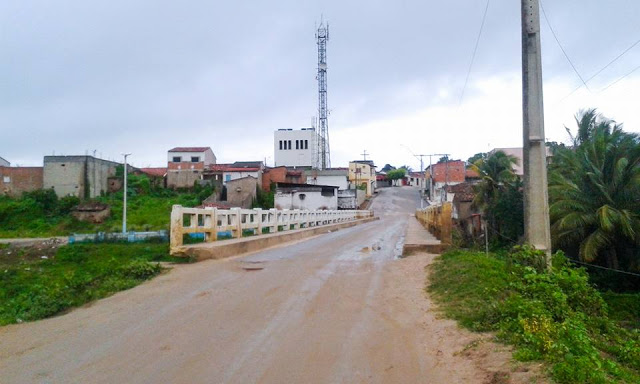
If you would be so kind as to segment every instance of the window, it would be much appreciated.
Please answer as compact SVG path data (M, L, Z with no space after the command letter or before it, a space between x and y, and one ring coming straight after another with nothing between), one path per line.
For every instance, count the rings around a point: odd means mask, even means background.
M301 149L299 148L299 144L300 140L296 140L296 150L297 150Z
M200 158L198 156L194 156L192 157L191 158L191 162L194 163L200 162Z
M181 162L181 157L179 156L175 156L172 158L172 162Z
M281 139L279 142L279 149L282 150L283 148L283 143Z
M292 148L291 144L291 140L288 140L288 149L291 150Z
M231 181L231 176L230 174L226 174L225 177L225 181L227 182Z
M3 178L3 182L6 183L10 183L11 181L11 180L10 176L4 176Z
M304 140L305 146L304 144L305 148L303 149L308 149L308 140Z

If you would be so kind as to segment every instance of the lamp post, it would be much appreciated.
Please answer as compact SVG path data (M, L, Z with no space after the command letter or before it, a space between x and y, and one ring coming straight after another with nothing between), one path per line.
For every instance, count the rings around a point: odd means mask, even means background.
M124 176L123 199L123 211L122 228L122 232L123 234L127 232L127 157L132 154L130 153L126 153L128 154L123 154L124 158L124 173L123 178Z

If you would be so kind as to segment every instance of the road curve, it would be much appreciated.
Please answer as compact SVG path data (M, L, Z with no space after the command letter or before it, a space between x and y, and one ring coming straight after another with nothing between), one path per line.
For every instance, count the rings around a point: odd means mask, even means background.
M172 271L142 285L58 317L32 323L0 327L0 383L398 383L483 383L487 376L486 370L459 352L476 337L459 330L452 322L435 317L424 291L424 267L434 256L426 255L397 260L407 221L418 203L418 192L412 188L387 188L374 201L373 208L381 220L242 257L177 266Z

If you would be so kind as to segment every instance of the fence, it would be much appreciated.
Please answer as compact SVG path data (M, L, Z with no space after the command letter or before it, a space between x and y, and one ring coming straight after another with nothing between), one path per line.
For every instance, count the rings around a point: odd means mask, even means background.
M204 242L217 241L219 232L229 232L235 238L242 237L245 232L255 235L261 235L265 233L273 233L295 229L308 228L356 220L373 216L372 211L356 210L341 210L337 211L323 210L312 211L308 210L247 209L235 208L230 209L206 208L186 208L175 204L172 209L171 218L170 244L172 248L183 245L183 238L184 234L199 233L204 234Z
M416 211L416 218L435 236L444 244L452 244L452 206L450 202L446 202L438 206L432 206Z

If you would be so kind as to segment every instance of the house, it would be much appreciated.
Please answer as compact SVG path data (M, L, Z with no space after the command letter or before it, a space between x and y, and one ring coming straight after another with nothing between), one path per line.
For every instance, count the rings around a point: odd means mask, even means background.
M448 195L448 201L452 201L452 218L456 224L463 232L467 236L473 238L477 237L481 233L482 227L481 216L480 212L473 207L473 200L475 196L474 184L469 182L459 184L446 186L446 191Z
M376 177L376 186L379 188L387 187L391 187L392 185L392 181L388 179L387 174L386 172L382 171L381 172L377 172Z
M291 209L314 210L338 210L338 186L315 185L303 184L279 183L276 186L276 192L274 201L276 209Z
M443 188L448 185L455 185L465 182L466 174L466 165L464 161L458 160L452 160L431 165L428 167L426 172L427 182L431 183L430 189L433 189L429 195L432 200L448 201L446 193Z
M307 176L305 171L298 169L285 167L284 165L279 167L267 168L264 169L262 177L262 189L265 191L269 191L272 185L279 183L284 183L305 184L307 181Z
M239 178L231 180L226 183L226 204L232 207L238 207L247 209L251 207L253 202L256 198L258 183L258 178L251 176L247 176Z
M250 176L255 177L258 181L260 186L262 187L262 178L264 169L264 165L262 161L243 161L230 164L218 164L208 167L207 174L215 180L221 181L223 185L226 185L229 181Z
M307 184L318 185L326 185L337 186L341 190L345 190L349 189L349 168L328 168L323 170L313 169L304 171L306 175Z
M424 172L409 172L405 177L406 181L406 185L415 187L419 187L421 189L425 189L427 184L427 180Z
M18 197L22 195L22 193L34 191L43 188L43 167L10 167L10 163L1 158L0 164L7 164L5 165L0 165L0 194L14 197Z
M94 198L99 196L109 190L109 178L115 175L117 167L122 164L93 157L88 155L82 156L44 156L43 179L43 188L47 189L52 188L59 197L70 196L75 196L81 198Z
M376 168L372 160L357 160L349 162L349 181L351 185L358 187L362 187L365 189L367 197L371 197L377 188Z
M168 151L168 155L167 178L166 183L168 188L191 188L197 182L203 179L203 175L205 168L216 164L216 159L215 155L210 147L176 147Z
M303 128L299 130L287 129L280 129L274 132L274 158L275 166L300 167L317 167L315 155L318 136L316 132L315 128Z

